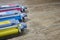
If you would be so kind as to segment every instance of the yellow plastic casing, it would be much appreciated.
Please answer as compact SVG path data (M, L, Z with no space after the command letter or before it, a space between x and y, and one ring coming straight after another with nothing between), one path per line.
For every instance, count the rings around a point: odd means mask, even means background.
M18 28L18 24L17 27L8 28L1 30L0 31L0 37L3 37L8 36L13 34L17 34L22 31L19 29Z

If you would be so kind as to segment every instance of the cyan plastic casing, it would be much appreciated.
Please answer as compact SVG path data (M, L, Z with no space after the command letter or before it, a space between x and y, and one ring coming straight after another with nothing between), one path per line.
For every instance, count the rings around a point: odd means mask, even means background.
M0 12L0 22L2 20L6 20L14 18L20 20L22 20L22 17L20 16L20 12L16 10L12 10L12 11Z

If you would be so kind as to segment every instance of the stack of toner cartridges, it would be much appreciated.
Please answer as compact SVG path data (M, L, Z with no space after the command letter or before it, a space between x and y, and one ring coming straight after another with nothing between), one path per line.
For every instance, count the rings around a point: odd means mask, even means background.
M21 30L23 30L27 28L27 24L24 22L25 18L26 16L27 18L27 13L26 15L25 10L28 9L24 6L22 6L18 4L10 4L6 5L1 5L0 8L0 37L2 37L10 35L21 32Z

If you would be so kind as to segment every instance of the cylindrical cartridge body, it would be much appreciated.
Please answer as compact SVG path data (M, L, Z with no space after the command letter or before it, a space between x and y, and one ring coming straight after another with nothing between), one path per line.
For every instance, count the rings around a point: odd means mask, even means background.
M1 30L0 31L0 37L4 37L10 35L19 33L18 28L14 27L16 28L12 28Z

